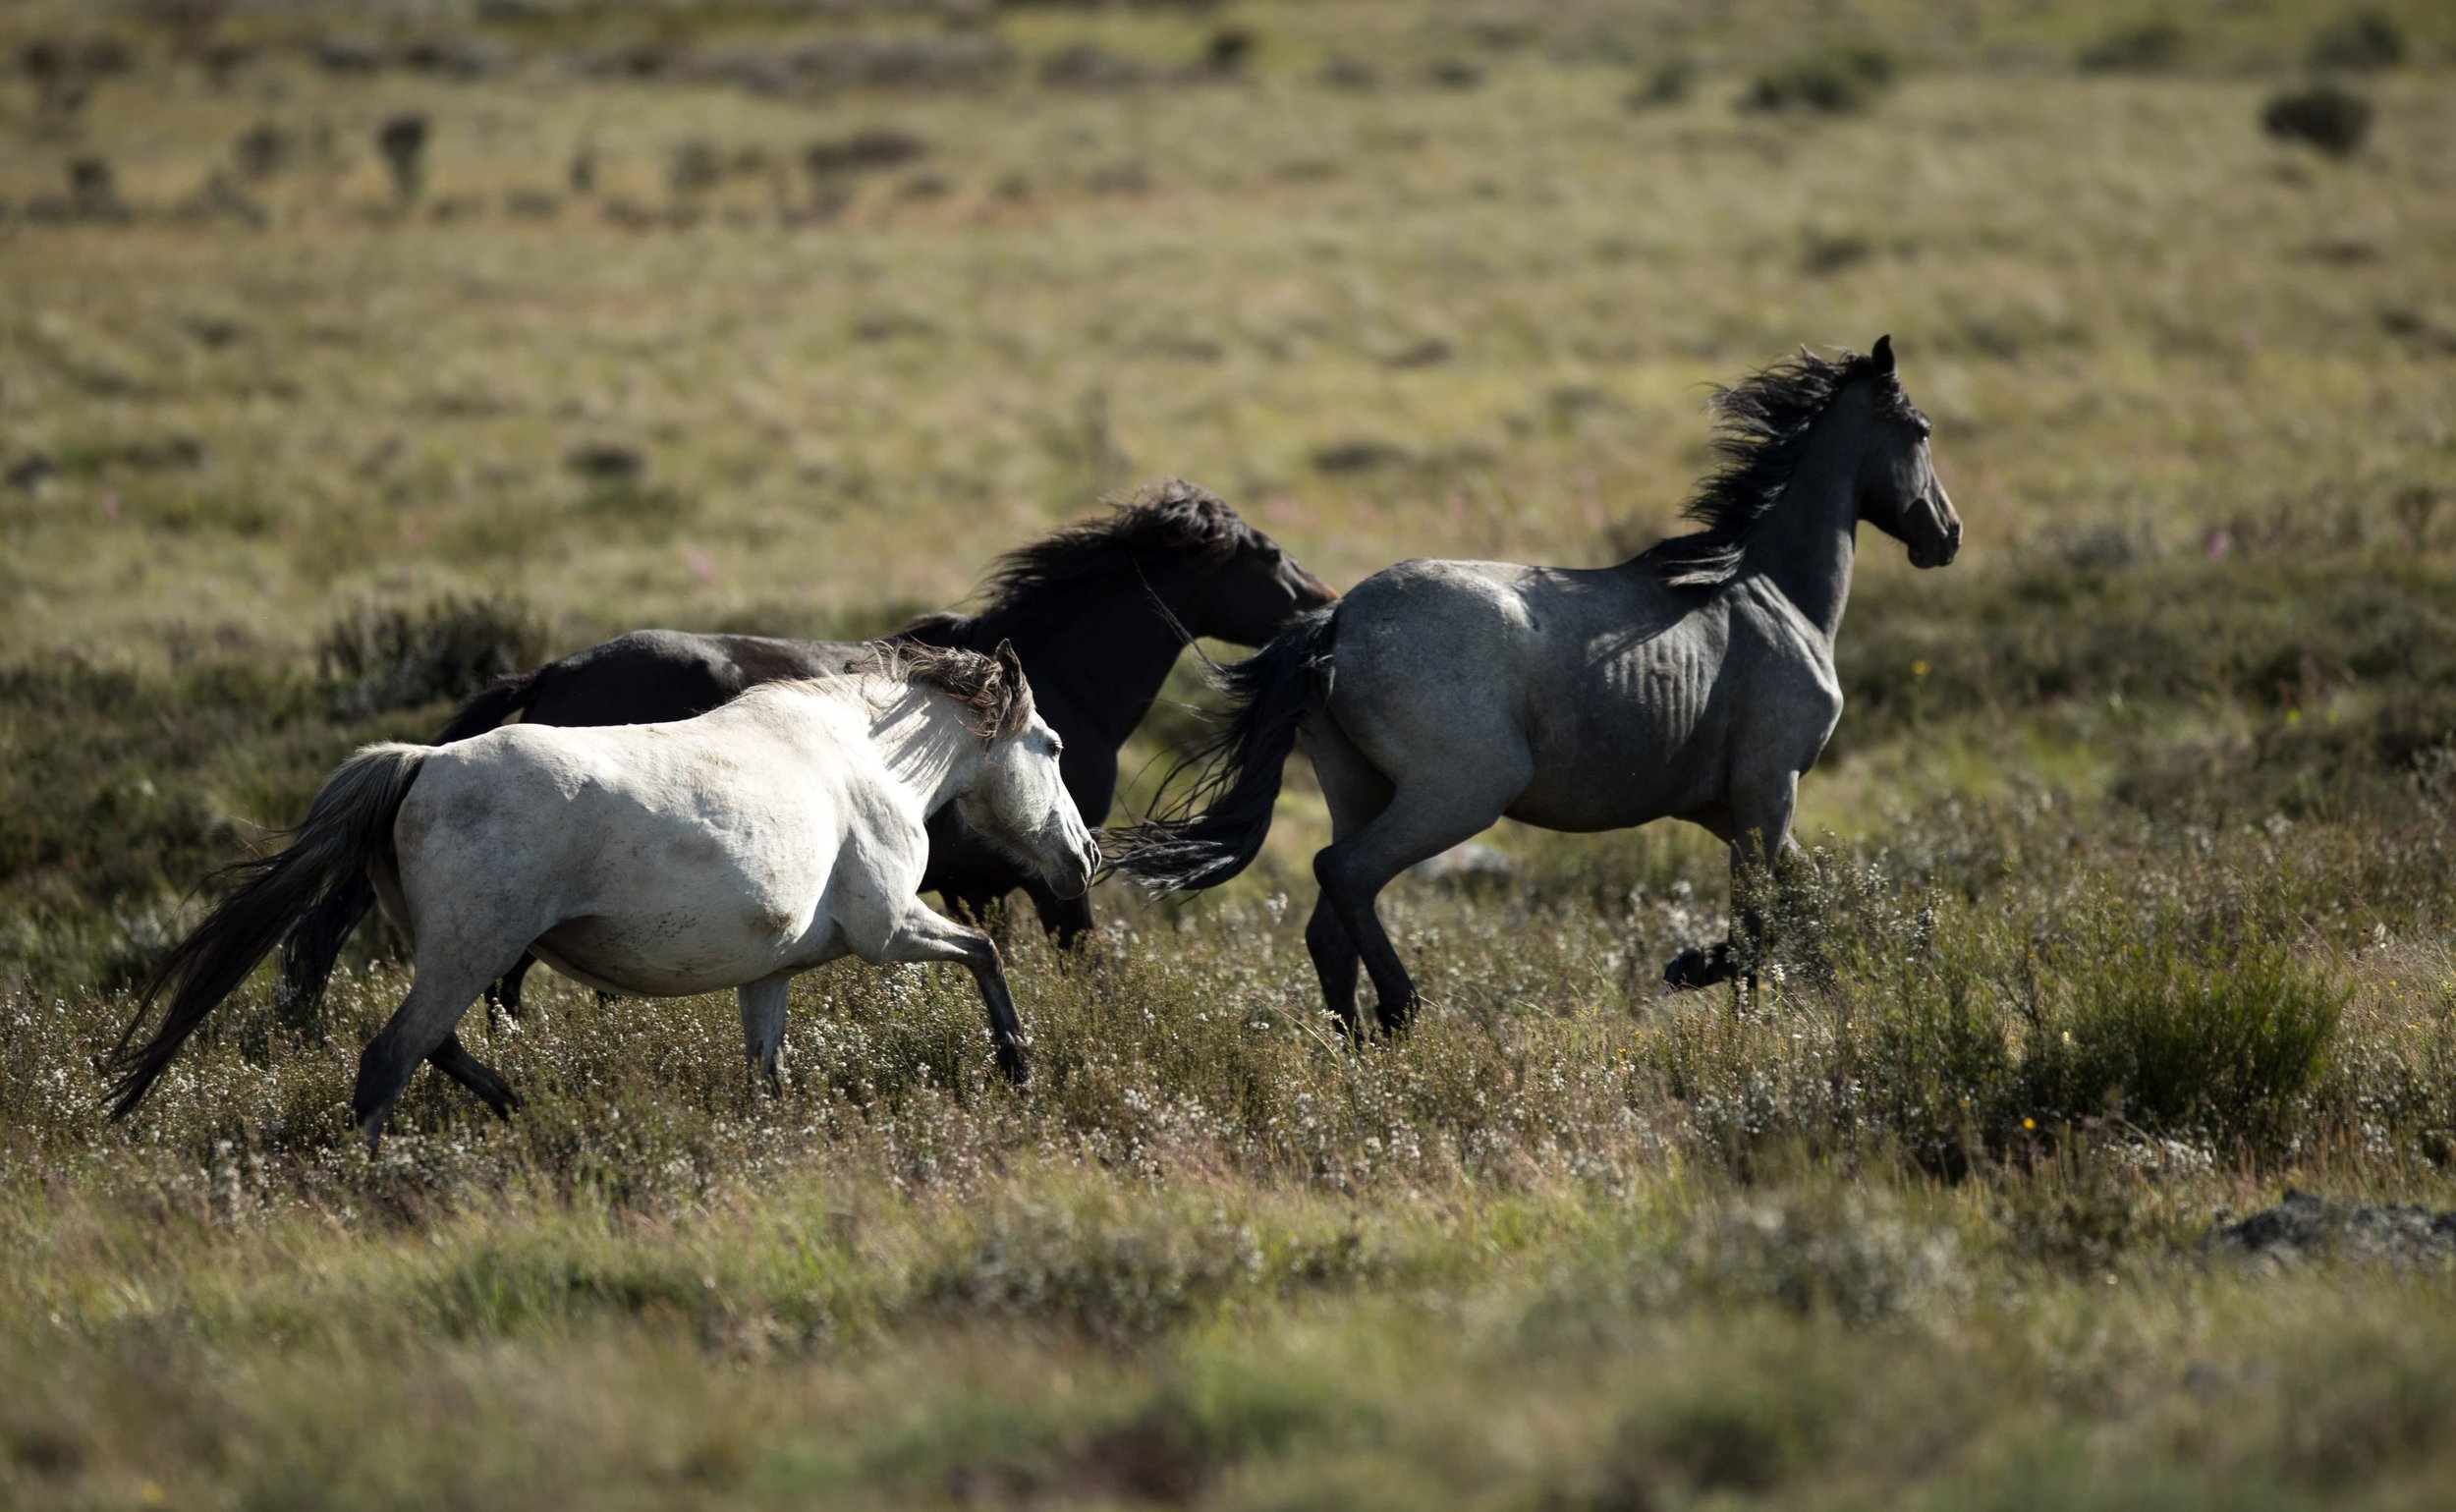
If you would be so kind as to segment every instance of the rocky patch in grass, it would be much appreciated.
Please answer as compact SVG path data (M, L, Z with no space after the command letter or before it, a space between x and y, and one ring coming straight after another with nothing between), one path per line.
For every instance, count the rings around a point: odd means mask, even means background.
M2212 1249L2285 1264L2330 1256L2402 1264L2446 1263L2456 1260L2456 1210L2433 1212L2420 1205L2337 1203L2310 1193L2288 1189L2279 1204L2216 1229L2209 1242Z

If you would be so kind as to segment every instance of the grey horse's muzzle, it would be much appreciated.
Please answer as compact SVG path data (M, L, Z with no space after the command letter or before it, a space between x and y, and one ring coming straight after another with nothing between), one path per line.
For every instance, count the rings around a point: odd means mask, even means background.
M1963 534L1962 523L1948 500L1940 496L1928 502L1928 507L1935 519L1936 530L1933 534L1911 544L1908 555L1915 568L1929 569L1950 565L1957 557Z

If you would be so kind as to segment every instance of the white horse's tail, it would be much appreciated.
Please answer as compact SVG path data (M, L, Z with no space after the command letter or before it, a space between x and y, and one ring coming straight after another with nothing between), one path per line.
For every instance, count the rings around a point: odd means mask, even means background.
M371 883L361 870L335 884L293 924L282 944L282 1007L284 1019L296 1028L320 1030L320 1004L332 967L349 935L377 902ZM561 663L505 676L464 703L437 736L434 745L450 745L488 732L538 701L545 677Z
M1257 855L1268 832L1284 767L1306 711L1328 690L1337 602L1297 615L1265 647L1248 660L1221 669L1217 679L1240 704L1229 724L1171 771L1159 788L1163 796L1181 773L1200 771L1185 798L1128 831L1117 869L1159 892L1197 890L1221 884L1243 871Z
M234 864L216 874L216 880L235 884L198 926L163 957L144 984L137 1011L108 1058L114 1120L125 1116L139 1104L199 1025L278 944L294 923L331 893L363 879L370 859L391 854L394 818L432 748L386 742L362 749L330 775L282 852ZM165 991L171 995L159 1027L141 1047L130 1043Z

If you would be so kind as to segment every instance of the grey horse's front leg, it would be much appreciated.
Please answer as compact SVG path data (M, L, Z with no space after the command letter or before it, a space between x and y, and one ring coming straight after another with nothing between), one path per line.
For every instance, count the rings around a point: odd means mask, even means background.
M1029 1083L1029 1042L1022 1030L995 944L986 933L934 913L915 900L898 920L885 944L874 952L864 952L864 959L878 965L959 960L973 973L987 1012L998 1068L1010 1083L1021 1088Z
M1684 949L1665 967L1664 980L1675 989L1702 988L1741 977L1746 989L1754 993L1761 962L1767 920L1775 900L1782 868L1800 849L1789 833L1796 801L1797 772L1765 780L1749 793L1736 795L1727 828L1716 827L1730 849L1732 931L1726 941Z
M785 1023L790 977L788 973L744 985L736 989L744 1028L746 1060L751 1077L763 1080L770 1094L781 1095L782 1089L779 1071L779 1055Z

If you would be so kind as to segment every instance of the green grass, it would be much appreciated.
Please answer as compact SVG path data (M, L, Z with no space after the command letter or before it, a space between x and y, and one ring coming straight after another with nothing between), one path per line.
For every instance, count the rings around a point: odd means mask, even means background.
M0 57L65 42L89 95L72 108L21 67L0 84L0 1501L13 1506L757 1505L1676 1508L2434 1507L2456 1471L2450 1263L2243 1257L2210 1236L2285 1191L2456 1208L2456 683L2452 103L2445 6L1869 5L1295 4L997 7L962 27L908 9L668 2L458 12L234 8L210 35L255 49L224 70L142 9L28 1L0 12ZM642 625L858 636L961 596L991 555L1155 475L1205 481L1336 584L1420 553L1594 564L1665 532L1705 457L1702 389L1804 341L1864 346L1890 330L1970 534L1959 566L1918 575L1871 535L1840 649L1849 712L1801 800L1812 855L1778 916L1762 996L1665 994L1662 961L1726 927L1724 864L1699 834L1494 835L1505 877L1395 886L1384 911L1428 998L1408 1041L1348 1048L1321 1022L1300 933L1326 821L1301 763L1258 867L1215 897L1166 908L1104 891L1101 942L1080 962L1010 942L1037 1075L1024 1095L994 1080L978 1002L961 973L832 968L795 986L781 1098L751 1093L727 998L607 1004L541 974L526 1028L464 1028L529 1101L508 1124L421 1076L372 1157L344 1112L357 1050L406 985L387 940L353 950L319 1040L280 1025L263 980L241 993L128 1125L98 1122L96 1063L211 868L273 835L356 743L427 734L490 671ZM2261 105L2360 52L2372 133L2341 162L2267 138ZM1755 81L1857 56L1888 58L1890 83L1847 114L1744 109ZM499 48L499 73L332 72L310 50L327 39ZM1208 698L1186 671L1128 754L1130 811ZM376 131L413 110L432 124L419 200L398 207ZM129 219L57 219L78 157L106 159ZM1192 73L1228 28L1253 37L1238 69ZM842 144L889 132L910 143L856 169ZM814 83L885 57L906 83Z

